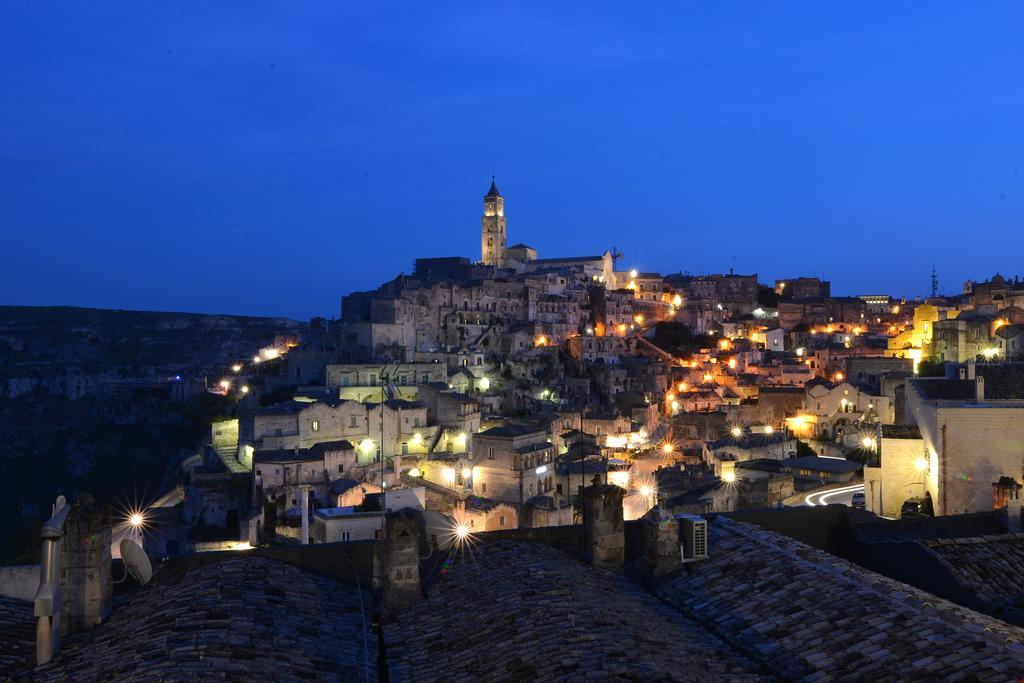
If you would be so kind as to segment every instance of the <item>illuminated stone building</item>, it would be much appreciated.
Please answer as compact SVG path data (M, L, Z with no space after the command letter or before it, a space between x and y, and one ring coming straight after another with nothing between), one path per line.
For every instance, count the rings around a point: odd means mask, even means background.
M498 190L492 176L492 182L489 190L484 199L484 213L482 217L482 224L481 261L486 265L503 266L506 255L506 219L504 213L504 199Z

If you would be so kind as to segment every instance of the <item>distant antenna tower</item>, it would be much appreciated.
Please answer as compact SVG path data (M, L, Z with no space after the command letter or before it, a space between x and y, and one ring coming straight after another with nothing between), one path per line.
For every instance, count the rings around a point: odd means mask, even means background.
M613 261L613 269L615 268L618 262L623 256L623 254L617 250L617 247L613 245L610 255Z
M931 297L933 298L937 297L938 287L938 280L936 270L933 263L931 274Z

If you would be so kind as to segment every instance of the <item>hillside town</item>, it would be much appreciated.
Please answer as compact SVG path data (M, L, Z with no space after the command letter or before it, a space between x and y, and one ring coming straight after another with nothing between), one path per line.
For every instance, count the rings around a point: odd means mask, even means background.
M579 519L581 491L595 480L624 488L626 519L638 519L656 505L673 512L714 513L804 504L808 491L835 490L826 501L848 502L880 516L964 514L989 511L1017 498L1024 462L1015 448L1024 435L1024 364L1017 364L1024 325L1024 283L998 275L985 282L967 282L957 296L939 296L933 273L933 296L917 301L873 292L833 297L828 280L799 276L762 285L755 274L661 274L634 270L616 249L589 248L591 255L542 257L538 249L519 243L509 246L504 197L493 180L482 201L481 257L418 258L411 271L373 290L343 296L337 319L317 319L298 343L238 361L211 385L238 398L237 417L213 424L210 445L184 464L186 524L223 529L234 543L317 542L370 539L381 534L380 506L410 502L443 516L463 518L474 531L566 525Z
M482 199L480 255L418 258L407 275L341 298L339 312L226 361L219 374L172 379L225 400L227 411L210 424L208 436L178 468L175 488L136 508L104 513L86 497L54 507L66 559L61 577L37 584L40 567L6 575L5 623L16 646L4 655L11 670L44 679L99 675L107 665L153 674L231 672L281 679L533 679L634 676L675 680L757 680L846 677L1007 679L1024 672L1024 590L1016 578L1024 553L1020 506L1024 475L1024 282L998 274L944 296L932 271L930 297L913 299L873 291L833 296L829 280L798 274L764 284L755 273L644 272L614 246L581 244L582 254L554 255L510 239L505 200L494 178ZM153 582L114 596L110 564L136 562L121 555L126 542L137 542L156 566ZM142 615L156 611L180 629L214 633L206 645L146 626ZM161 655L148 663L128 657L120 644L129 632ZM229 647L236 620L263 624ZM48 627L70 635L64 655L47 640ZM20 668L34 646L40 669ZM473 621L448 604L474 604ZM63 603L42 588L63 585ZM35 621L17 606L35 600ZM576 613L569 628L551 615ZM74 635L96 628L102 640ZM659 618L667 630L645 628Z

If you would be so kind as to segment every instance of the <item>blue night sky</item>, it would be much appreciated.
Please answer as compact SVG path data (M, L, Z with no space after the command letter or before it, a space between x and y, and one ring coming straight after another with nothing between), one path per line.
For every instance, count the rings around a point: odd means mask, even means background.
M1024 209L1024 5L1017 3L524 3L279 2L275 3L44 3L9 0L0 6L0 303L336 317L340 294L370 288L411 267L415 256L479 255L479 215L492 170L506 199L510 243L527 242L546 256L598 253L615 245L626 255L622 266L667 272L758 272L762 278L815 274L832 279L834 293L925 294L933 261L944 292L959 291L964 279L1019 273Z

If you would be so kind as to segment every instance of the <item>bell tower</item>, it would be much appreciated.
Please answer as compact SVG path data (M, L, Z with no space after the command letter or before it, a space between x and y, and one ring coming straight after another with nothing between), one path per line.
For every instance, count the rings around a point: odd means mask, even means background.
M482 218L482 231L481 262L486 265L502 266L505 260L506 240L506 219L504 213L504 199L498 190L493 174L492 181L489 191L484 197L484 210Z

